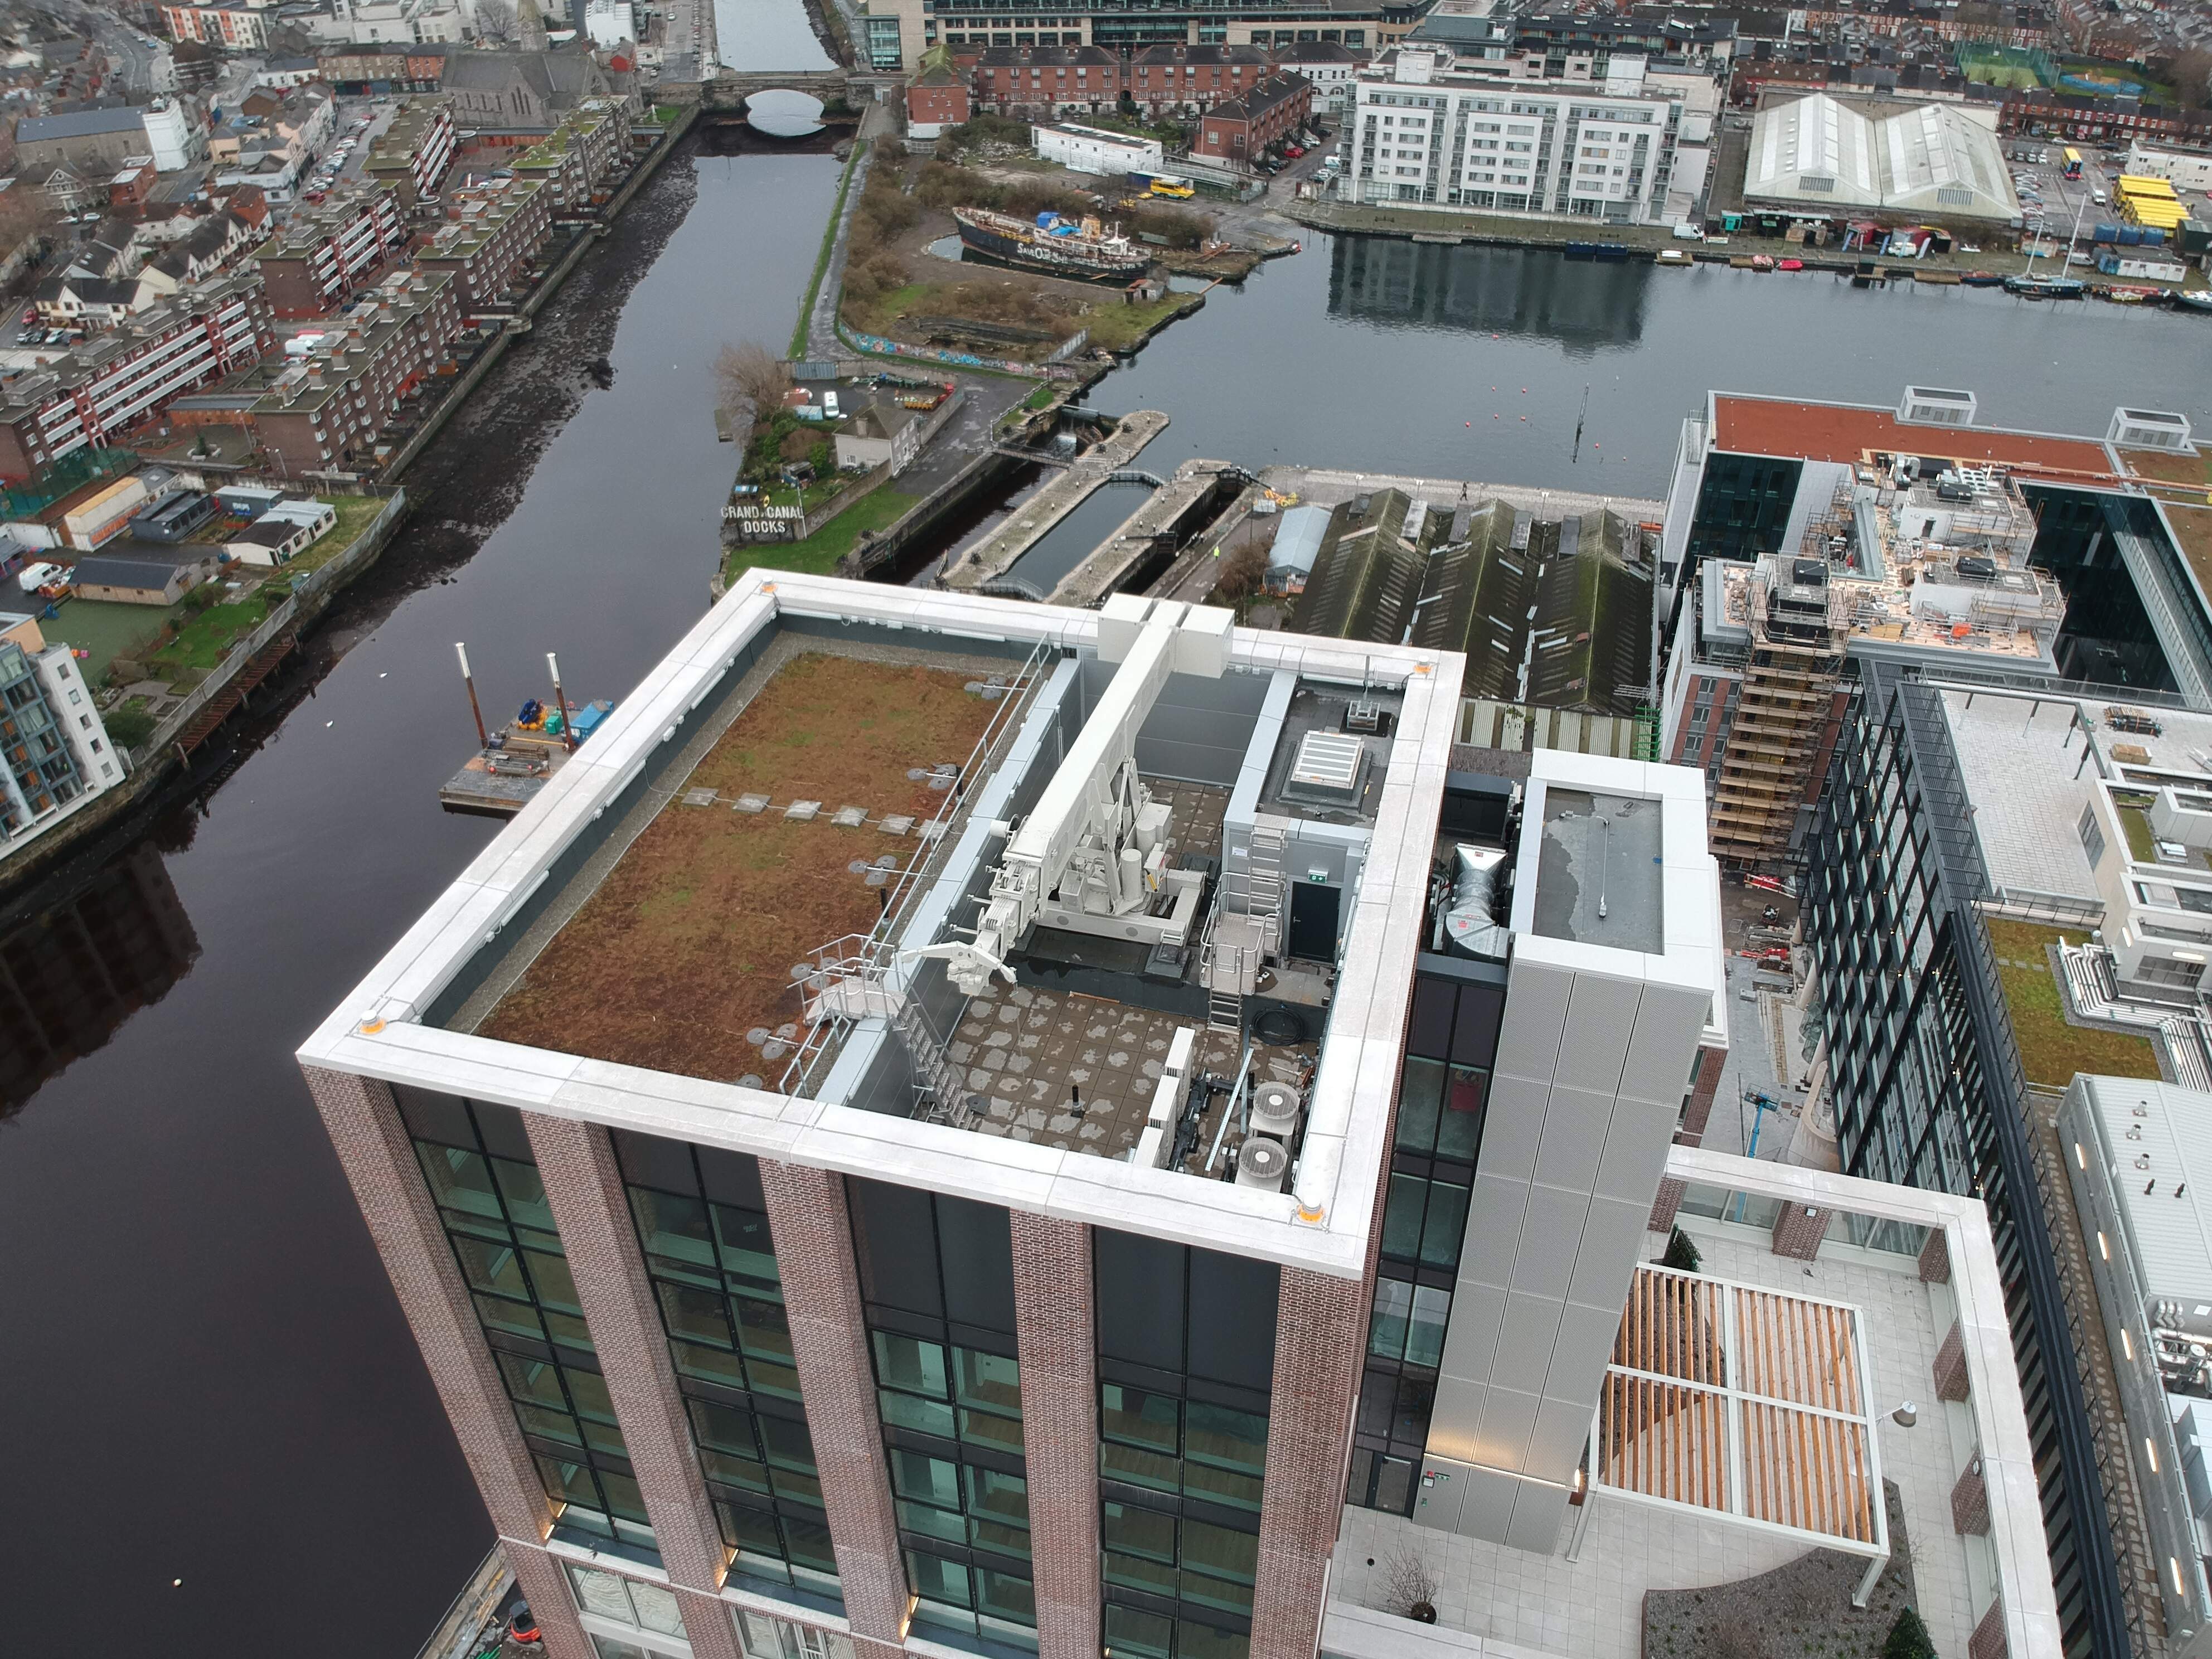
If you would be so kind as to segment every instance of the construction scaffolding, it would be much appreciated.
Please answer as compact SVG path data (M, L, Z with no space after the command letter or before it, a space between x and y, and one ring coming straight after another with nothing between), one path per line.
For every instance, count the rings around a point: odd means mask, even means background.
M1825 560L1801 557L1764 561L1752 578L1748 621L1752 639L1740 697L1712 789L1710 845L1724 865L1756 869L1786 858L1838 682L1846 637L1845 599L1831 586Z

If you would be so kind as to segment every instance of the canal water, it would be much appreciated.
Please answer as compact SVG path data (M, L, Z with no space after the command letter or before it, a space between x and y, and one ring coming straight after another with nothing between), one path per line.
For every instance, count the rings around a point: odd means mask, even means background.
M1907 382L1972 389L1984 423L2103 435L2118 404L2185 411L2201 431L2212 428L2212 317L2087 301L2027 301L1996 291L1911 284L1862 291L1828 274L1764 274L1713 265L1680 269L1572 262L1549 252L1314 236L1301 253L1267 263L1241 289L1212 289L1204 313L1173 325L1133 362L1093 388L1091 405L1115 414L1142 407L1168 410L1173 422L1137 463L1161 477L1194 455L1261 465L1279 461L1644 496L1663 495L1681 418L1700 408L1707 387L1894 404ZM1579 460L1573 435L1588 392Z
M1146 503L1151 492L1141 485L1105 483L1097 489L1010 566L1007 578L1041 596L1048 595L1055 585Z
M40 1656L148 1650L195 1659L302 1651L341 1659L411 1656L492 1535L289 1053L498 827L440 811L434 793L475 741L452 646L466 640L489 717L548 690L544 652L556 650L574 698L623 695L706 608L719 514L737 459L713 429L710 361L725 340L787 338L834 196L839 167L826 155L678 158L656 179L410 480L419 515L313 644L338 659L204 804L173 812L86 890L0 943L4 1133L0 1133L0 1324L8 1347L4 1549L10 1583L0 1650ZM604 355L614 377L599 390L586 366Z
M836 66L817 37L799 0L713 0L720 60L724 66L743 72L829 70ZM826 6L836 0L820 0Z
M0 1325L9 1347L3 1538L13 1583L3 1646L28 1654L106 1651L124 1631L169 1655L227 1658L300 1647L338 1659L410 1654L489 1539L489 1529L289 1053L495 830L439 811L434 791L473 741L451 649L465 639L491 713L546 690L543 653L556 649L573 696L622 696L702 611L734 451L714 441L709 363L724 341L787 338L835 191L836 165L823 155L680 160L657 179L410 481L420 511L375 573L343 600L287 681L295 706L247 728L228 772L0 941ZM2208 319L1922 289L1858 293L1820 277L1569 264L1552 255L1316 239L1173 329L1093 396L1101 409L1164 408L1174 422L1138 464L1162 476L1187 456L1323 464L1651 495L1661 492L1680 421L1711 385L1889 402L1908 379L1973 388L1990 422L2100 433L2117 402L2185 410L2206 428ZM1069 563L1135 507L1134 490L1094 496L1101 524ZM1582 457L1571 434L1589 386Z

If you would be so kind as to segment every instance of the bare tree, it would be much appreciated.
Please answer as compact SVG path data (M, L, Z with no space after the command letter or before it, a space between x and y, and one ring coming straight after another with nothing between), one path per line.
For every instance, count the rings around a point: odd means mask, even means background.
M2173 85L2177 100L2186 109L2203 109L2212 106L2212 51L2194 47L2177 53L2166 68L2165 76Z
M1422 1619L1424 1622L1434 1622L1434 1604L1440 1588L1439 1581L1426 1558L1415 1548L1407 1547L1394 1552L1382 1561L1384 1610L1403 1617Z
M787 368L774 353L757 342L748 341L734 345L725 345L717 355L714 368L719 404L726 411L750 423L766 417L778 407L793 384Z
M474 27L478 37L504 43L513 41L516 32L517 13L514 0L476 0L473 8Z

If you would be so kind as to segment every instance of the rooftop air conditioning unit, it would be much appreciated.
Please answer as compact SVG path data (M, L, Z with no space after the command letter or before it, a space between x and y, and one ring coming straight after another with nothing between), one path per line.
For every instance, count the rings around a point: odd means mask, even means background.
M2116 407L2106 441L2121 447L2153 448L2188 453L2194 453L2190 420L2183 414L2166 411L2155 411Z
M1288 1170L1289 1153L1278 1141L1256 1135L1243 1141L1237 1156L1237 1185L1279 1193Z
M1297 1127L1302 1108L1301 1097L1296 1089L1283 1083L1273 1082L1261 1085L1253 1094L1251 1125L1255 1133L1286 1143Z
M1898 410L1898 418L1901 422L1948 426L1967 426L1974 422L1977 408L1976 394L1966 391L1907 386Z

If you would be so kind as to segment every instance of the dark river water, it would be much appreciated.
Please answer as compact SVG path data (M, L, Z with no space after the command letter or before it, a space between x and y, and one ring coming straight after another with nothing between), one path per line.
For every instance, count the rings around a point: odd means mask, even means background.
M654 184L410 482L419 514L380 567L342 603L276 693L293 704L243 732L232 766L0 939L0 1332L5 1332L0 1651L40 1656L119 1651L126 1637L169 1656L313 1652L338 1659L405 1659L489 1540L489 1530L291 1059L292 1048L495 830L440 811L434 794L473 739L452 650L465 639L489 711L542 693L549 648L577 699L622 695L702 611L734 452L714 438L709 362L724 340L787 338L836 184L826 155L756 155L678 162ZM1554 256L1315 240L1177 326L1093 395L1102 409L1164 408L1174 422L1139 464L1162 474L1184 456L1287 460L1655 495L1680 421L1710 385L1891 402L1908 379L1974 388L1987 421L2101 433L2118 401L2186 410L2205 428L2212 321L2079 304L2052 308L1958 290L1851 291L1825 278L1566 264ZM1107 530L1140 498L1116 489L1097 509ZM1571 440L1589 386L1583 459ZM601 389L586 368L604 356L614 374Z

